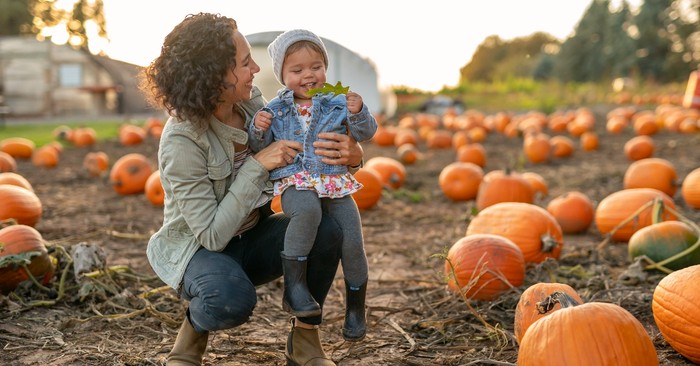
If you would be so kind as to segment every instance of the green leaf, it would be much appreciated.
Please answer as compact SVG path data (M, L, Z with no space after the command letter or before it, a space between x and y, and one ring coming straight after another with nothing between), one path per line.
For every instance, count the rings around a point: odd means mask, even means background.
M343 86L339 80L335 86L326 82L322 88L314 88L308 91L306 95L312 96L318 93L324 93L322 94L331 93L336 95L339 94L347 94L349 90L349 86Z

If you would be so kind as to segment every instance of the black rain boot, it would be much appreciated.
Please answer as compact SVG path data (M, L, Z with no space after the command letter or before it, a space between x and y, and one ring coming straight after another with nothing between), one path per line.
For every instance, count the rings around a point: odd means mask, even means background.
M307 257L302 257L286 256L282 254L282 261L284 277L283 309L288 312L297 317L309 317L321 315L321 308L309 291L307 284Z
M366 322L365 305L367 282L365 281L360 287L352 288L349 283L345 280L346 296L346 305L345 320L343 328L343 336L346 341L360 341L365 337L366 331Z

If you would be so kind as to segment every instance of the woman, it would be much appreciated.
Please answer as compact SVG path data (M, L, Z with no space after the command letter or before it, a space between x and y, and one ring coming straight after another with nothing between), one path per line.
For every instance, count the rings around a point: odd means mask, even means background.
M269 208L271 188L268 171L290 164L302 146L297 142L280 140L254 154L247 146L247 130L254 115L266 102L253 82L254 76L260 69L251 56L250 46L233 19L216 14L200 13L188 16L166 36L160 54L144 71L143 88L153 105L166 109L171 116L161 136L158 159L161 180L165 193L164 220L162 227L148 240L147 257L157 275L189 302L185 318L167 360L167 365L200 365L207 345L208 332L239 326L248 320L256 304L255 287L282 276L281 256L288 219L283 214L273 214ZM310 291L321 307L337 272L343 234L336 222L324 215L308 263L308 280ZM293 318L285 354L290 365L335 365L322 349L318 332L322 315ZM356 171L362 161L362 149L357 142L343 134L324 134L324 140L314 143L327 164L347 165Z

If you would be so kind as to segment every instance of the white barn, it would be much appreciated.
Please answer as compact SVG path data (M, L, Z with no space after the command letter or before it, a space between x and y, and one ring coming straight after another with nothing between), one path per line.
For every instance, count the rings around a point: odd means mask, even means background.
M327 72L327 82L334 85L339 81L348 86L353 90L360 94L371 112L377 114L393 115L396 108L396 101L391 91L385 92L381 91L378 84L377 70L371 60L362 57L356 53L333 41L322 37L329 56L329 64ZM255 84L260 88L265 98L269 100L276 96L277 91L283 86L274 78L270 57L267 52L267 47L282 31L271 31L251 34L246 36L252 48L252 55L254 59L260 66L261 70L256 76Z

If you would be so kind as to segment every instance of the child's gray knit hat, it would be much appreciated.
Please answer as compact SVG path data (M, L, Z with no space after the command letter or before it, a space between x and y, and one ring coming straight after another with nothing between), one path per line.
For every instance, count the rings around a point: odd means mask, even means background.
M326 68L328 68L328 54L324 44L320 37L310 31L302 29L293 29L285 32L281 34L269 45L267 49L272 61L273 72L276 79L283 85L284 85L282 74L282 67L287 49L293 44L300 41L309 41L315 43L322 49Z

